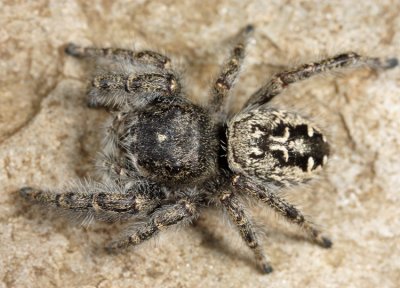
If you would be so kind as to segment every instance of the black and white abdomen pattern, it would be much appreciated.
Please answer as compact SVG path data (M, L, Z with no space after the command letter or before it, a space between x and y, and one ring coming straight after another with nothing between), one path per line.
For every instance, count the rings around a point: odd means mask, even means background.
M315 171L320 169L326 164L329 154L329 146L325 137L318 128L313 125L310 121L296 114L280 110L261 107L246 113L242 113L233 118L229 124L228 131L228 160L230 168L235 172L243 174L250 177L257 177L263 180L279 185L288 185L309 180L313 175Z

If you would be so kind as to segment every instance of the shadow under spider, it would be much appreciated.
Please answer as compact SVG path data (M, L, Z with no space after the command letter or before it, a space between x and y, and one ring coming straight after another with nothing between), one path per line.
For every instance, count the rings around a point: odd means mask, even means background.
M239 260L252 268L253 268L257 265L253 260L250 253L248 255L243 252L245 251L239 251L235 250L233 246L228 243L221 237L212 231L204 222L204 218L201 217L196 221L192 225L193 229L193 233L195 233L199 235L201 239L201 245L206 248L227 256L235 260L235 261ZM239 240L240 236L241 235L237 234L238 240Z
M213 250L217 253L230 257L236 261L240 261L250 267L257 267L257 263L254 262L251 253L246 254L246 248L245 244L241 245L233 245L227 242L219 233L214 231L215 225L211 228L206 223L206 219L203 217L199 217L192 225L192 233L198 234L201 240L201 245L208 249ZM291 227L290 223L286 224L283 224L281 228L277 228L274 224L268 227L268 232L263 231L259 235L262 240L260 244L265 247L269 243L282 243L286 238L289 245L297 242L305 242L314 245L310 239L305 235L299 234L295 230L296 227ZM234 225L227 225L226 229L233 229L232 237L237 237L237 241L240 242L240 234L234 235L235 229ZM279 219L280 217L277 219L272 221L284 221L284 219ZM302 245L306 243L299 243ZM234 246L239 246L239 248Z

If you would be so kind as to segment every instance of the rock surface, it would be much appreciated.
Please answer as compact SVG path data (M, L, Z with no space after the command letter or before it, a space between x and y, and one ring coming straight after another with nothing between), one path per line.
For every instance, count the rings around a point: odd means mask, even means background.
M115 255L107 254L100 248L120 231L121 227L98 225L83 228L41 207L30 205L18 196L18 189L24 185L57 186L73 178L93 175L92 164L99 146L101 126L108 113L90 109L85 106L85 88L88 68L83 64L63 54L62 46L69 42L90 45L154 48L164 51L176 59L185 75L187 90L194 101L205 104L210 83L229 46L229 37L248 23L254 23L257 29L246 58L246 67L234 93L233 109L237 111L251 93L273 73L284 67L342 51L354 50L376 56L400 56L400 3L394 0L356 2L352 1L210 1L90 1L70 1L66 4L52 0L32 1L0 1L0 287L396 287L400 281L400 177L400 68L380 73L364 69L318 78L295 85L274 101L274 105L298 111L315 119L327 131L334 150L327 173L313 184L285 192L290 200L296 203L332 236L335 246L330 250L324 250L304 240L300 232L261 206L252 207L251 211L265 231L264 244L273 262L275 271L269 275L261 275L256 268L252 256L224 215L217 210L208 209L193 226L165 233L159 238L138 248Z

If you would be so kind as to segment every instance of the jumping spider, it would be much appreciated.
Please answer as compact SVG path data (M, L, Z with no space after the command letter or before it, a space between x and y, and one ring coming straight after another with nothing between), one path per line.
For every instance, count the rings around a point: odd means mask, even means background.
M291 84L319 74L363 64L376 68L388 69L397 66L397 59L393 58L384 61L377 58L363 57L355 53L345 53L313 63L306 64L274 76L250 98L238 114L231 116L224 110L224 105L237 78L245 55L246 43L253 31L253 26L249 25L238 33L229 57L224 64L211 89L211 99L209 105L202 107L191 102L182 91L179 77L171 67L171 60L164 55L151 51L136 52L122 49L81 47L74 44L68 44L64 52L77 58L90 58L103 61L103 68L97 71L88 90L88 106L93 107L104 107L111 111L112 117L109 123L102 153L98 160L99 170L104 174L101 183L90 180L79 182L60 191L48 190L29 187L22 188L20 192L24 197L75 212L84 213L98 219L117 220L122 218L141 219L140 224L135 224L129 234L107 246L110 251L145 242L166 227L190 222L197 218L201 208L213 205L222 207L237 227L244 241L253 252L262 271L269 274L273 269L264 251L241 197L252 197L265 203L286 219L302 228L313 242L325 248L331 247L332 243L312 222L305 218L300 210L279 196L276 190L295 184L306 182L325 165L329 155L329 146L321 130L308 120L294 113L272 108L267 103Z

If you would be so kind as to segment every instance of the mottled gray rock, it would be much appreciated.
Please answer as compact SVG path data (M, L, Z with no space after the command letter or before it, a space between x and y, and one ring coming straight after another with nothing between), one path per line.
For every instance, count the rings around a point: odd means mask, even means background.
M101 138L99 130L107 114L103 111L90 109L85 106L84 97L88 66L62 54L62 46L71 41L86 45L114 45L139 48L148 47L168 52L181 65L191 99L201 102L206 100L210 81L224 55L231 35L250 22L255 24L257 28L232 105L236 110L263 81L280 67L313 59L340 51L355 50L375 56L400 56L400 4L396 0L378 1L304 1L300 3L276 1L90 1L70 1L66 4L51 0L23 2L1 1L0 7L0 287L276 287L396 287L400 281L400 163L398 156L400 149L400 68L380 74L367 70L352 71L338 78L332 76L322 77L296 85L274 101L275 105L300 111L320 122L330 136L334 152L327 174L313 184L286 192L289 198L302 206L304 211L324 227L334 240L334 249L324 250L303 240L298 231L259 205L251 209L265 231L264 246L271 256L275 272L266 276L260 275L249 252L234 229L227 229L227 219L217 210L205 212L194 226L166 233L155 241L117 255L108 255L100 248L122 228L99 225L83 228L39 207L32 207L20 198L17 191L23 185L56 186L76 177L92 175L92 162Z

